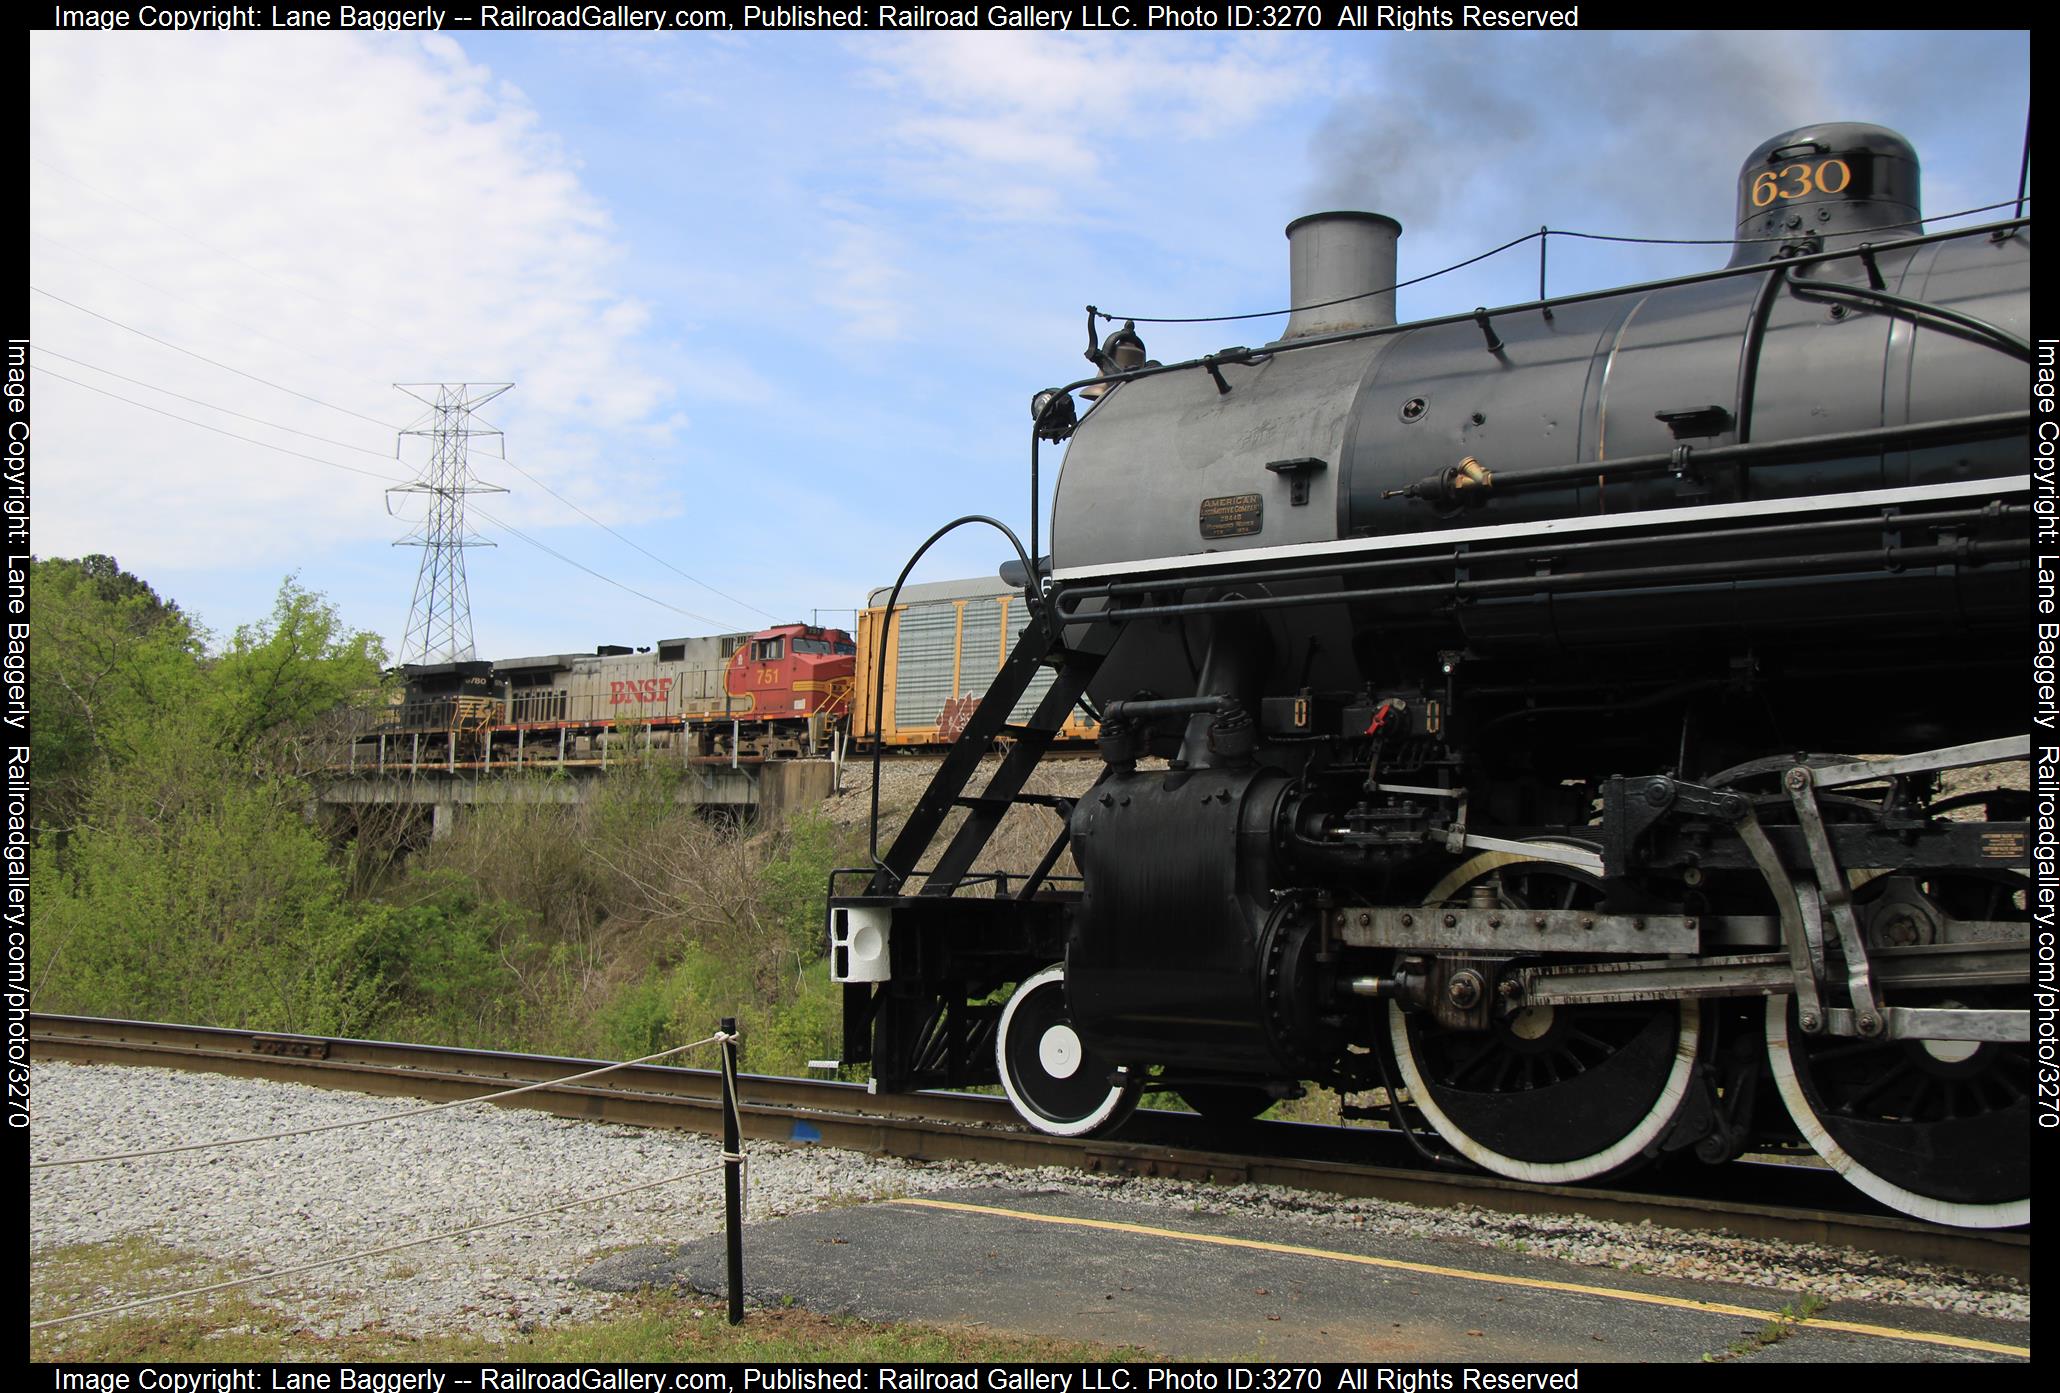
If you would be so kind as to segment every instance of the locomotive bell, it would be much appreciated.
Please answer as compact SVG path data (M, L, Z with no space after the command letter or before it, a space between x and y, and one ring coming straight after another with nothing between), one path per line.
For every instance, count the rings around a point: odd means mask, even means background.
M1142 338L1136 333L1134 320L1126 320L1121 328L1111 333L1102 343L1102 354L1113 372L1127 372L1142 366L1147 358Z
M1820 123L1791 130L1762 143L1745 161L1739 173L1733 266L1763 262L1791 254L1812 240L1822 249L1851 245L1858 233L1873 233L1876 241L1921 234L1921 169L1913 147L1905 138L1888 128L1862 123Z
M1105 373L1124 373L1145 365L1147 358L1145 346L1140 336L1136 333L1134 320L1125 320L1121 328L1111 332L1103 341L1097 350L1086 355ZM1108 384L1096 383L1081 389L1081 396L1096 401L1108 391Z

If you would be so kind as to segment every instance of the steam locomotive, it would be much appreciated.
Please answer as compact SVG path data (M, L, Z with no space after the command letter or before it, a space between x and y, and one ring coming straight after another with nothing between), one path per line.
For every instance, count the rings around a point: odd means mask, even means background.
M1165 366L1151 361L1129 324L1089 348L1099 372L1032 403L1037 436L1069 443L1053 506L1050 567L1014 567L1035 615L918 809L864 879L833 884L828 930L845 1009L844 1052L887 1090L1000 1082L1030 1126L1070 1136L1117 1127L1145 1090L1173 1090L1201 1113L1245 1118L1312 1083L1383 1102L1391 1123L1486 1171L1536 1182L1582 1182L1674 1152L1709 1162L1805 1146L1885 1206L1952 1226L2029 1223L2030 979L2026 742L2016 664L2029 603L2029 218L1927 233L1910 143L1879 126L1830 122L1781 133L1745 159L1728 265L1673 279L1398 325L1394 220L1370 213L1320 213L1288 225L1293 313L1280 340ZM1099 716L1102 778L1078 801L1021 796L1025 778L1077 702ZM973 873L984 842L1010 805L1041 800L1056 813L1050 852L1025 876ZM1004 730L1016 738L998 773L971 794L974 754ZM1040 666L1057 675L1027 721L1009 709Z

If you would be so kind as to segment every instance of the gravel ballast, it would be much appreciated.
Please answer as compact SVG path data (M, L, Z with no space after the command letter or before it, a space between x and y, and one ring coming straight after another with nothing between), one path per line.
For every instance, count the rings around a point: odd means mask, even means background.
M519 1330L598 1317L613 1299L575 1284L580 1269L622 1247L694 1239L719 1229L723 1206L718 1143L695 1134L569 1120L517 1109L480 1107L328 1134L168 1157L31 1173L30 1252L140 1237L244 1271L312 1262L696 1171L670 1184L457 1239L245 1288L252 1300L294 1313L317 1336L375 1329L413 1335L469 1332L500 1340ZM749 1222L842 1204L983 1185L1090 1190L1184 1214L1262 1215L1314 1242L1326 1226L1505 1247L1588 1265L2003 1318L2029 1318L2027 1285L1834 1249L1592 1221L1324 1197L1257 1185L1215 1186L959 1163L916 1163L826 1148L756 1144L750 1152ZM34 1066L34 1160L123 1152L377 1116L409 1106L402 1100L197 1073L38 1061Z

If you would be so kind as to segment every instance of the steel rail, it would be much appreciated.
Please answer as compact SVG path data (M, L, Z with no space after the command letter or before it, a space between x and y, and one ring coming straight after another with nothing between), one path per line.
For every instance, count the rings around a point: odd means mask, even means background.
M1779 1180L1747 1162L1711 1169L1712 1190L1695 1194L1541 1185L1427 1169L1413 1161L1399 1133L1294 1123L1212 1124L1192 1114L1141 1110L1120 1139L1062 1139L1026 1130L1003 1097L941 1092L877 1096L861 1084L744 1074L739 1076L743 1134L752 1140L818 1144L913 1160L959 1160L1222 1183L1250 1183L1443 1208L1466 1205L1507 1213L1557 1215L1847 1247L2029 1280L2030 1233L1958 1230L1896 1216L1841 1210L1866 1202L1829 1171L1782 1165ZM441 1102L586 1071L602 1061L456 1048L37 1013L30 1017L32 1055L39 1059L190 1070ZM508 1104L581 1119L718 1134L722 1125L718 1071L647 1065L623 1068L612 1085L596 1081L528 1093ZM1804 1194L1805 1204L1773 1205L1758 1200L1776 1186Z

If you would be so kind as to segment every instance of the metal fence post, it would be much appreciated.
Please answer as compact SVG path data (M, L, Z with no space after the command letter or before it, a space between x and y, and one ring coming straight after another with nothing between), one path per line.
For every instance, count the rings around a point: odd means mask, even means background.
M721 1045L722 1073L724 1177L726 1225L728 1320L733 1326L744 1319L744 1293L741 1232L741 1196L744 1160L741 1149L741 1130L736 1081L737 1059L736 1018L723 1018L719 1024L724 1037Z

